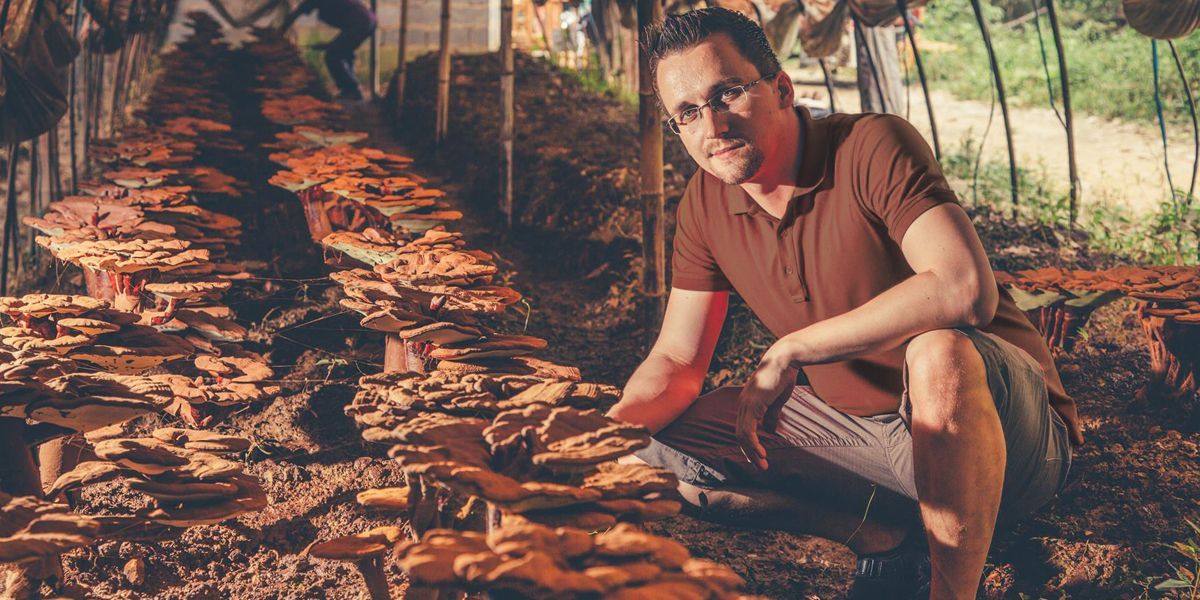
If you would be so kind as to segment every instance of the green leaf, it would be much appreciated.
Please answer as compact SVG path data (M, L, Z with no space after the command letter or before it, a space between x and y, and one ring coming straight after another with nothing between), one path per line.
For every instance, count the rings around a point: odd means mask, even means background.
M1077 308L1090 308L1095 309L1105 305L1121 297L1121 293L1116 290L1109 290L1089 293L1078 293L1076 298L1067 300L1064 305Z
M1167 579L1153 586L1155 590L1161 591L1177 589L1189 589L1193 586L1192 582L1176 579Z
M1007 289L1014 300L1018 308L1024 311L1030 311L1050 306L1059 301L1065 298L1065 296L1056 292L1049 291L1035 292L1029 292L1016 287L1009 286Z

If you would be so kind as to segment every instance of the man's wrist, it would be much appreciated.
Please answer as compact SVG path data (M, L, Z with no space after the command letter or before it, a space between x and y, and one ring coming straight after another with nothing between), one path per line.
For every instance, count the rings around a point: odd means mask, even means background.
M804 344L793 333L778 340L764 357L764 361L782 368L794 368L799 369L808 364L807 355L804 349Z

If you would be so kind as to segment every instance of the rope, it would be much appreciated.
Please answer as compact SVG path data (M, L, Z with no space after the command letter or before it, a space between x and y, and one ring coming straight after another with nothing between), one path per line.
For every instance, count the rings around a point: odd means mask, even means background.
M1151 42L1154 95L1155 108L1159 124L1163 153L1163 164L1177 223L1180 217L1179 207L1176 199L1175 189L1169 164L1169 156L1168 151L1169 147L1162 100L1160 92L1160 68L1157 44L1157 40L1152 38Z

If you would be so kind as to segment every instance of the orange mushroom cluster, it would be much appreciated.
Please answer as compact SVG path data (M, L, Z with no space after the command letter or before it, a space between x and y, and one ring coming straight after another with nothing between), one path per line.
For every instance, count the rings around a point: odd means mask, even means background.
M504 313L522 298L517 291L495 284L500 270L490 253L469 249L461 234L447 229L446 223L460 218L439 191L426 188L423 179L407 171L408 158L354 145L364 136L336 128L341 118L326 119L327 106L303 98L264 104L264 117L293 128L278 135L272 160L285 167L270 182L295 193L304 204L313 239L320 242L345 296L340 304L361 314L361 326L388 334L383 373L361 377L359 394L345 410L361 426L364 439L389 446L389 456L402 466L408 485L363 491L357 499L365 506L406 516L416 539L400 548L401 564L416 585L545 597L731 597L743 582L727 568L690 558L682 546L636 529L637 524L677 514L682 509L675 477L666 470L635 462L617 462L651 443L648 430L603 415L621 393L613 386L581 382L577 370L530 357L532 352L546 348L546 340L503 330ZM363 574L372 598L389 598L382 562L401 540L403 530L390 526L313 543L305 553L318 558L353 561ZM282 59L275 74L290 94L308 78L291 73L305 67ZM477 523L481 506L493 539L436 528ZM570 549L558 546L556 535L571 538Z
M1148 383L1139 393L1143 397L1172 401L1195 397L1200 388L1197 380L1200 376L1200 267L1117 267L1104 272L1107 278L1121 286L1123 292L1136 301L1135 309L1146 337L1151 362Z
M1120 286L1105 277L1102 272L1047 267L1042 269L1021 271L1013 273L996 272L996 280L1005 286L1019 308L1028 314L1034 324L1044 336L1052 352L1071 351L1092 312L1120 296Z
M222 456L247 451L251 445L247 439L204 431L175 428L159 428L146 438L112 438L97 442L94 449L97 460L83 462L57 479L46 493L49 498L56 498L70 491L114 480L128 491L142 494L150 499L149 504L128 515L141 522L176 527L186 527L216 523L264 508L267 503L266 494L256 478L243 472L242 463Z
M484 591L530 598L576 598L636 599L667 598L713 599L741 597L738 591L745 582L728 567L692 556L683 544L641 531L625 523L594 535L580 529L548 527L517 519L485 534L441 529L428 530L419 542L404 543L397 549L397 558L415 587L456 592Z
M238 164L246 150L232 128L233 114L228 96L210 87L230 50L214 23L199 14L191 16L194 33L161 58L164 67L146 106L137 112L145 123L122 131L120 137L95 140L93 156L101 165L98 178L79 183L80 194L51 203L41 216L25 218L26 224L42 233L36 241L58 259L80 267L90 297L33 297L0 300L0 311L17 322L4 329L0 346L56 353L110 372L134 374L154 366L164 366L155 377L175 395L165 408L194 426L210 423L239 405L268 397L279 389L266 383L273 375L265 357L240 347L248 333L221 298L235 282L251 278L246 265L229 263L231 250L239 246L242 221L212 208L244 197L246 184L226 174L221 167Z
M1135 309L1146 337L1151 362L1148 384L1138 394L1145 398L1158 398L1170 401L1195 396L1198 390L1197 379L1200 368L1200 267L1182 266L1119 266L1095 271L1047 268L1010 274L997 272L997 280L1006 286L1019 307L1026 312L1056 351L1070 350L1091 313L1099 307L1120 297L1127 297L1135 301Z

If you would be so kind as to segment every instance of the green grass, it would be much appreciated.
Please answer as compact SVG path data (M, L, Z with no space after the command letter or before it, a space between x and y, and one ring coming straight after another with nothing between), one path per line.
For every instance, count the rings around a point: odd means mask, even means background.
M1115 21L1115 4L1101 0L1069 0L1058 3L1069 76L1073 111L1145 123L1156 123L1150 39ZM956 45L956 50L923 52L932 87L951 91L958 97L985 101L992 99L991 78L986 52L969 3L957 0L936 0L928 11L923 34L929 40ZM1000 23L1033 9L1032 0L1004 0L1003 6L984 5L1007 94L1013 106L1047 106L1049 102L1046 75L1036 29L1032 21L1013 29ZM1168 120L1175 123L1190 123L1185 95L1167 45L1159 42L1161 91ZM1194 35L1175 41L1189 78L1195 95L1200 71L1200 36ZM1057 62L1048 21L1043 17L1040 22L1054 97L1061 100Z
M1123 207L1103 202L1088 203L1079 219L1078 228L1088 235L1088 244L1094 249L1124 257L1131 261L1144 264L1200 264L1200 203L1193 201L1187 214L1180 212L1171 203L1164 201L1156 211L1138 217ZM950 150L944 155L941 163L945 173L964 204L969 206L983 204L1008 213L1014 211L1010 198L1010 182L1008 162L1001 160L985 160L978 163L978 147L976 141L969 140L961 146ZM1061 186L1055 184L1044 170L1018 167L1019 205L1015 207L1015 212L1025 218L1063 229L1067 228L1069 220L1069 193Z

